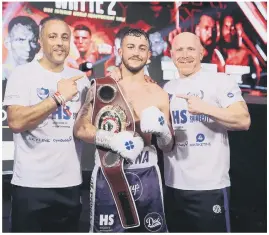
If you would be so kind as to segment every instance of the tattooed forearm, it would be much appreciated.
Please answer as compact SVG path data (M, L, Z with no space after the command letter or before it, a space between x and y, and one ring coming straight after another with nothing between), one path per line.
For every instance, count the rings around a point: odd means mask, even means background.
M89 122L91 120L92 108L93 95L90 89L89 89L87 93L86 99L82 107L79 112L78 117L78 119L82 118L86 118Z
M93 109L92 104L94 96L93 97L93 93L90 88L87 94L86 99L82 107L79 112L78 116L75 122L74 129L74 135L78 138L88 143L94 143L94 141L96 133L96 128L91 122L92 111Z

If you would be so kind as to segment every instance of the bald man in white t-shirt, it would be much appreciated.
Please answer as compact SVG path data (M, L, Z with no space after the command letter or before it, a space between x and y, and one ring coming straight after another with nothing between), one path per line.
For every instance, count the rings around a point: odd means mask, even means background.
M170 232L230 232L229 206L229 196L230 180L229 176L230 158L230 151L227 130L248 130L250 123L250 118L247 106L241 95L240 89L235 81L226 74L203 72L201 68L201 62L203 55L203 48L198 37L191 33L184 32L174 38L171 51L173 61L178 70L180 77L165 84L164 88L170 95L170 108L171 120L175 135L175 145L172 151L164 154L164 173L166 188L165 203L168 228Z
M165 213L169 232L230 232L229 204L230 184L229 170L230 166L230 151L227 130L248 130L250 123L250 118L247 106L241 94L240 88L232 78L225 74L202 71L201 66L204 50L199 39L195 34L185 32L177 35L173 40L171 53L173 61L179 72L179 79L168 81L163 88L170 96L170 117L175 137L175 144L171 152L164 153L164 175L166 187L165 198ZM114 79L120 80L120 71L115 69L111 75Z

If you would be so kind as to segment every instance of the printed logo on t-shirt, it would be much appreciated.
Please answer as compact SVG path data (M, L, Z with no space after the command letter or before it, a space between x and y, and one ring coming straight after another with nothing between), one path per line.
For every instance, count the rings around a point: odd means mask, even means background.
M190 123L190 124L195 123L208 123L210 122L210 118L206 115L202 114L196 115L189 115L189 114L188 110L172 110L171 114L173 127L176 130L185 130L185 124Z
M126 172L125 174L128 180L130 186L129 186L133 196L134 200L136 201L140 198L143 193L143 186L140 177L136 174L132 172Z
M175 144L180 147L183 148L187 147L188 145L188 141L182 142L177 142L176 140Z
M46 142L49 143L49 142L58 143L64 143L69 142L73 140L73 137L71 136L64 138L66 137L60 138L49 138L43 137L45 138L41 138L34 136L30 135L26 137L28 141L34 143L38 144Z
M70 125L69 120L75 120L77 115L77 113L73 112L71 112L70 107L69 105L65 105L64 107L62 106L58 107L57 110L50 115L49 118L53 119L53 126L57 128L65 127L67 128L71 128L71 123Z
M230 92L226 95L230 98L234 97L234 94Z
M49 115L49 117L42 123L38 126L38 128L42 128L48 124L48 119L53 119L53 126L58 128L63 127L71 128L69 123L68 121L72 119L75 120L77 115L77 113L75 112L71 112L70 108L71 110L70 103L69 105L61 106L56 109L56 111ZM43 88L37 88L37 94L40 99L43 100L49 97L50 95L55 93L55 90L53 89L48 89L41 87ZM80 92L78 92L76 96L73 98L73 102L77 102L80 98Z
M190 96L194 96L199 98L202 99L204 98L204 91L200 90L196 92L188 92L187 95Z
M200 147L211 146L211 143L210 142L206 142L206 138L204 134L200 133L199 132L196 136L195 143L190 143L190 147Z
M157 232L162 228L163 224L163 220L162 216L158 213L157 212L154 212L147 214L145 218L144 219L144 224L147 230L151 232Z
M49 93L49 89L43 88L44 87L41 88L37 88L37 94L40 99L43 100L49 97L50 91Z
M196 142L202 142L206 139L205 138L204 134L200 133L198 134L197 134L196 138Z

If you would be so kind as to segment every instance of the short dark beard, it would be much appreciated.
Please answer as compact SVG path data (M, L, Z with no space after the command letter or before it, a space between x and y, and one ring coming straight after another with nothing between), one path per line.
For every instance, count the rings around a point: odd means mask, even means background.
M146 63L145 63L138 67L134 68L129 66L127 62L126 64L126 62L122 57L122 62L127 69L128 70L132 73L135 74L141 71L144 67Z

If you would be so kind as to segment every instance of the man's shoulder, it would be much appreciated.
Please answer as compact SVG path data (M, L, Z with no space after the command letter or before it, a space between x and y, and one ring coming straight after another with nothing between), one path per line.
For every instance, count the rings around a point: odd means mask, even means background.
M153 94L159 97L160 98L165 98L163 97L167 96L167 92L164 90L163 89L159 84L151 83L149 83L150 88Z
M68 66L65 66L65 69L66 73L70 74L72 76L85 75L85 73L75 68L72 68Z
M28 63L20 65L19 65L13 68L10 72L9 78L11 76L19 77L28 78L34 77L35 78L37 74L36 73L35 71L37 66L36 61L33 61Z
M25 64L19 65L18 65L13 69L16 70L20 70L18 71L24 70L28 70L29 73L29 70L27 69L31 69L30 71L35 67L37 66L37 61L32 61L30 62Z
M226 74L221 72L209 71L204 71L200 73L200 78L199 76L198 81L207 82L212 82L212 84L215 82L220 82L222 80L226 80L229 75Z
M175 90L178 84L178 79L172 79L174 80L169 80L165 83L164 83L162 87L166 92L170 93L174 91L174 88Z

